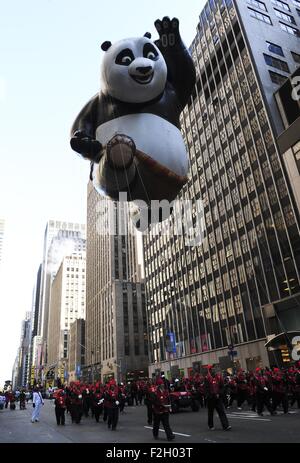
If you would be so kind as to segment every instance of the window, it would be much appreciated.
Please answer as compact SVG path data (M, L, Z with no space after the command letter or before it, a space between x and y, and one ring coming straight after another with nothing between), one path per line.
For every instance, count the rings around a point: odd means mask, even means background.
M279 0L272 0L272 3L278 7L279 7L287 11L290 11L290 8L288 4Z
M285 72L289 73L289 68L287 63L277 58L275 58L271 56L264 53L264 58L267 65L274 67Z
M282 48L280 46L273 43L267 41L268 46L268 50L273 53L276 54L281 55L279 56L284 56L284 54Z
M296 22L293 16L290 15L282 12L276 9L274 9L276 16L292 24L296 24Z
M292 52L291 53L293 58L295 62L300 64L300 55L298 53Z
M294 153L296 163L298 168L298 170L300 175L300 141L299 141L292 147L293 155Z
M250 16L254 17L255 18L268 24L272 25L272 22L269 16L261 13L248 7L248 8L250 12Z
M285 76L272 71L269 71L270 77L273 83L280 85L282 85L285 81L288 78Z
M264 3L260 1L256 0L247 0L247 4L248 3L259 9L264 10L262 11L267 11L267 9Z
M281 22L279 22L281 29L292 35L294 35L298 37L300 37L299 30L291 26L289 26Z

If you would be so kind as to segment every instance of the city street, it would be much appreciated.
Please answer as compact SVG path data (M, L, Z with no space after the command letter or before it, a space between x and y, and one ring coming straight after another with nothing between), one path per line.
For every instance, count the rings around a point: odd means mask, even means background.
M66 426L56 426L54 403L49 400L45 400L45 404L41 412L40 422L32 424L30 420L32 409L31 401L28 405L26 410L22 411L17 408L14 412L8 409L0 410L0 443L137 443L151 443L157 445L167 443L164 431L159 432L159 440L154 441L151 428L147 423L145 406L125 407L125 413L120 416L119 424L116 432L112 432L102 420L98 423L90 417L82 419L80 425L72 424L70 416L66 414ZM170 415L170 424L176 436L174 443L184 446L194 443L298 443L300 439L300 410L293 409L285 416L280 410L276 416L270 416L266 411L263 417L259 417L245 406L242 412L233 407L227 413L232 430L226 432L222 430L219 419L215 417L215 430L210 432L207 428L207 409L202 409L195 413L189 410L184 410L175 415Z

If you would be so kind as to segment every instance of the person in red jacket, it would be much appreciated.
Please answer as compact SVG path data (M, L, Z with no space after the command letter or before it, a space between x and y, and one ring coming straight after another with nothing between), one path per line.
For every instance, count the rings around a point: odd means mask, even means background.
M152 382L150 379L145 386L144 391L144 402L147 408L147 421L149 425L152 425L153 417L153 413L152 406L151 397L156 391L156 387Z
M256 392L256 397L257 413L259 416L263 416L263 410L265 405L272 416L274 414L272 408L270 401L270 396L271 386L269 376L265 374L261 368L256 368L256 373L254 376L254 381Z
M153 417L153 435L155 439L158 439L159 426L161 422L165 430L168 441L174 440L175 436L170 427L169 422L170 402L169 393L165 386L163 379L159 377L156 381L157 388L155 392L151 393L150 399L152 403Z
M119 407L121 399L122 399L121 394L116 384L115 380L111 380L109 384L108 383L108 388L104 394L104 403L107 409L108 419L108 428L111 428L112 431L115 431L117 426L119 414Z
M299 368L291 369L287 374L291 392L292 394L291 402L291 406L293 406L296 401L297 403L298 409L300 409L300 366L297 367Z
M237 375L236 381L237 385L237 408L242 411L242 406L245 401L249 398L249 391L248 384L245 372L241 369L240 369Z
M207 400L208 418L208 426L210 430L214 430L214 422L213 420L214 410L216 410L219 416L223 429L227 431L231 429L225 411L223 399L224 387L224 383L223 379L221 375L217 375L215 371L212 366L208 366L208 372L205 378L205 395Z
M273 412L276 412L278 405L282 404L285 415L288 413L288 380L287 375L284 375L282 371L278 368L273 368L273 373L271 378L272 384L272 400Z
M64 391L60 389L60 391L56 393L55 402L55 413L56 417L57 425L65 425L65 421L66 401L66 396Z
M102 396L103 398L103 393L102 393L99 385L97 385L97 387L95 391L92 396L92 412L95 418L96 422L99 422L100 415L102 414L103 410L103 401Z

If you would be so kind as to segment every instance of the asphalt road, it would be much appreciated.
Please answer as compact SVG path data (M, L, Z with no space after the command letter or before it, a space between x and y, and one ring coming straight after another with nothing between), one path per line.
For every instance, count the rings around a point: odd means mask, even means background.
M66 414L66 426L56 426L54 403L49 400L45 400L45 404L41 411L40 422L32 424L30 420L32 411L32 405L30 401L26 410L18 410L12 411L8 409L0 410L0 443L150 443L163 444L167 442L164 431L160 431L158 441L153 440L151 427L146 423L146 406L139 406L125 407L125 412L120 415L117 431L112 432L102 420L98 423L91 417L83 417L80 425L72 424L70 416ZM170 417L170 425L176 436L174 443L186 446L193 443L300 443L300 410L293 408L286 416L280 410L276 416L271 416L266 411L263 417L259 417L246 406L240 412L234 407L227 411L228 418L233 430L223 431L218 416L215 416L215 431L210 431L207 427L207 409L202 409L198 412L193 412L189 410L184 410Z

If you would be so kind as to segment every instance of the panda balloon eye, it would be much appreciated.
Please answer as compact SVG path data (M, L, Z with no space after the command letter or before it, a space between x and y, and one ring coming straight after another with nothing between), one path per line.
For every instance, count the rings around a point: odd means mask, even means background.
M132 51L128 48L123 50L117 55L117 56L115 60L116 64L117 64L125 66L129 66L131 63L135 58Z
M124 56L121 61L123 63L121 64L128 65L132 62L132 58L129 56Z
M156 58L156 55L151 51L147 54L147 58L153 60L157 59Z
M151 43L147 42L144 46L143 52L143 56L146 58L150 59L154 61L158 59L158 53L155 48Z

